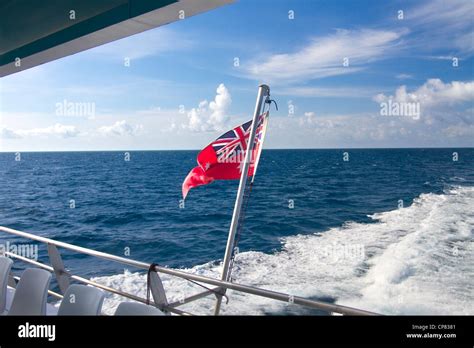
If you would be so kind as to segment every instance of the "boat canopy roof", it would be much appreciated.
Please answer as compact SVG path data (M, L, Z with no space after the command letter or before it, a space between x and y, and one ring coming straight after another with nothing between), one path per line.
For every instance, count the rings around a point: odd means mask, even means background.
M44 0L40 1L30 0L0 0L0 77L12 74L57 59L144 31L204 12L234 1L232 0L103 0Z

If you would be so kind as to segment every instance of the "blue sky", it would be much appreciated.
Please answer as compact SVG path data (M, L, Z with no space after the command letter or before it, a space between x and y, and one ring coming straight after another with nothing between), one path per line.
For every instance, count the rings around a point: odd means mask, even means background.
M468 1L268 1L241 0L233 4L55 61L1 79L0 151L200 149L227 129L252 117L258 83L268 83L280 110L271 112L266 148L310 148L474 146L474 39L473 35L474 1ZM418 115L382 114L382 104L389 102L400 105L419 105ZM88 105L88 112L76 108L74 113L61 112L61 105ZM130 66L123 64L128 57Z

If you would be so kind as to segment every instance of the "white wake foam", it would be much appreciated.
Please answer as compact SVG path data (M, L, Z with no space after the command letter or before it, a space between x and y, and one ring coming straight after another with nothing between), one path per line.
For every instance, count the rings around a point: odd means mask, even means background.
M429 193L420 195L409 207L372 215L373 224L352 223L317 234L292 236L282 239L282 250L273 254L258 252L245 252L237 255L233 275L239 283L256 286L300 296L323 299L332 298L337 303L386 314L474 314L474 187L457 187L439 195ZM223 306L223 314L238 314L301 313L299 306L229 291L229 304ZM146 276L142 273L126 273L94 279L98 282L145 297L146 285ZM163 276L163 281L170 301L176 301L203 289L173 277ZM211 314L214 303L213 297L181 306L183 309L203 314ZM186 271L213 277L219 277L221 267L212 263L196 266ZM105 313L112 313L121 298L114 295L105 301Z

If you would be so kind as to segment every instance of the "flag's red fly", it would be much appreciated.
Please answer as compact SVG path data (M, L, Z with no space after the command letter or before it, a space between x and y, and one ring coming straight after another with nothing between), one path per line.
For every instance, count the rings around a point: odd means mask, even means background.
M245 123L227 132L208 145L199 153L197 158L198 166L192 169L185 179L182 185L182 189L183 199L185 199L189 190L198 186L208 184L215 180L220 180L239 179L243 168L250 132L252 120ZM248 176L252 176L254 173L255 164L258 160L260 150L267 112L259 117L256 133L254 147L252 153Z

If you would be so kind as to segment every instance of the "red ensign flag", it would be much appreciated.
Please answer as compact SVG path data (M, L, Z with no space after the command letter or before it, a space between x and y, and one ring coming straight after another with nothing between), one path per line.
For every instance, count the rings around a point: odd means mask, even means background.
M198 155L197 160L198 166L192 169L185 179L182 185L182 189L183 199L185 199L190 189L202 185L208 184L215 180L220 180L239 179L243 168L250 132L252 120L245 123L227 132L203 149ZM268 112L259 116L255 139L248 176L252 176L260 153L260 149Z

